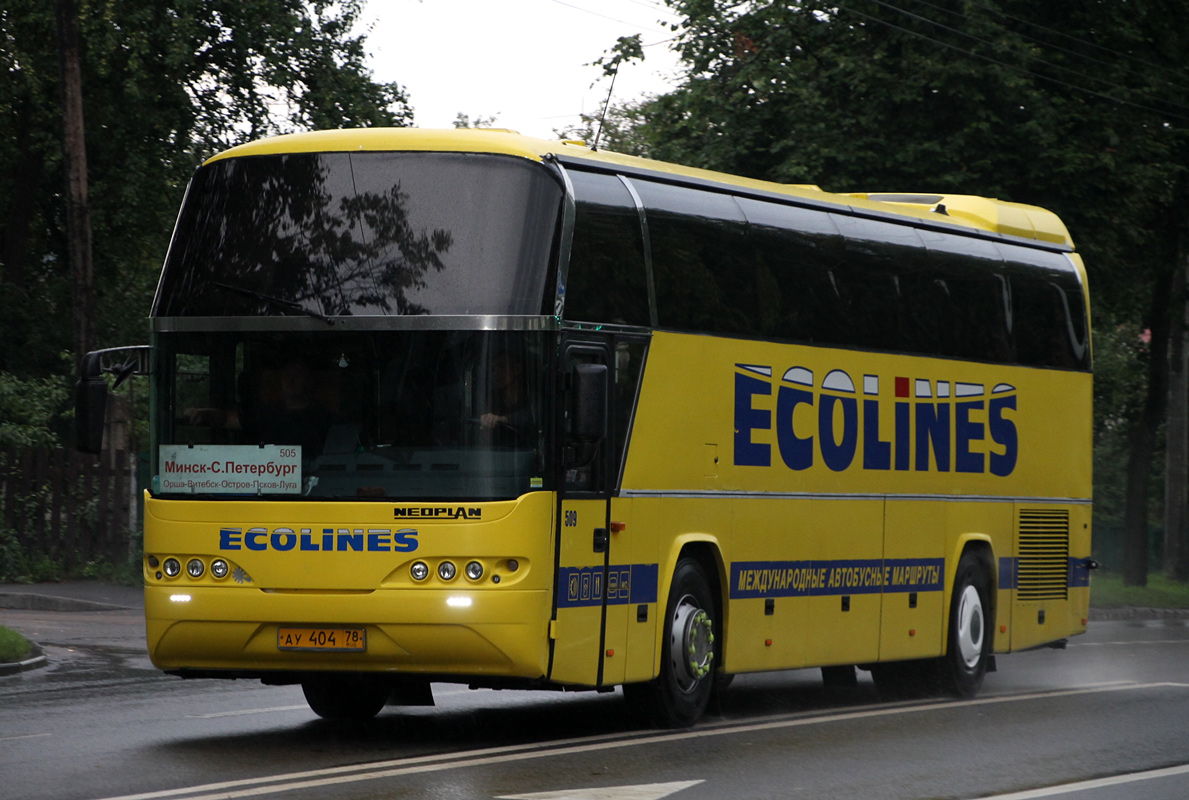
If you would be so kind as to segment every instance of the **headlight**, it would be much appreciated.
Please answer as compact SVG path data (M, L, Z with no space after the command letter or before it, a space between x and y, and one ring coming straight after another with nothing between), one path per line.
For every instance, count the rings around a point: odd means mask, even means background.
M456 567L451 561L443 561L438 568L438 573L440 578L445 581L452 580L456 574Z
M176 577L180 574L181 568L180 562L175 558L170 557L165 560L163 564L163 570L168 577Z
M411 565L410 571L411 573L411 577L416 581L423 581L429 576L429 569L428 565L421 561L417 561Z
M205 570L205 565L203 561L197 558L193 558L187 562L187 571L189 576L194 579L201 577Z
M465 568L465 574L469 580L476 581L482 578L484 572L483 565L477 561L470 561Z
M211 565L211 570L212 576L218 579L222 579L228 574L229 568L228 562L222 559L215 559Z

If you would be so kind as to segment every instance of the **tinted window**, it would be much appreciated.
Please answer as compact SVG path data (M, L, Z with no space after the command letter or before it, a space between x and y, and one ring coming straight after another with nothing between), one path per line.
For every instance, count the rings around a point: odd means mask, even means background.
M1012 245L999 244L1009 278L1011 294L1011 324L1017 359L1020 363L1069 368L1084 368L1089 366L1089 351L1086 330L1086 317L1081 286L1071 264L1064 256Z
M166 264L154 310L156 316L278 315L305 312L332 315L441 314L542 314L551 247L563 191L544 169L523 159L467 154L369 152L280 155L222 159L200 169L191 184Z
M907 349L919 343L921 335L914 318L908 313L906 287L902 284L919 282L928 269L922 243L915 229L886 222L831 214L843 237L842 261L838 276L850 342L858 346L882 349Z
M396 498L439 499L470 498L504 499L549 486L548 435L551 412L546 384L551 339L539 332L433 331L348 332L332 329L309 332L158 333L159 367L154 382L158 451L154 453L154 494L204 494L228 500L256 493L221 471L216 482L185 482L192 474L169 468L170 454L187 449L219 464L246 461L266 447L285 447L293 466L289 484L272 490L313 499Z
M749 246L753 257L751 289L755 294L753 324L757 333L763 336L827 344L842 344L848 341L846 317L838 276L841 264L842 242L835 224L826 213L740 198L738 202L748 221ZM746 272L739 281L748 282Z
M639 213L629 192L617 176L570 172L576 198L576 218L567 280L564 315L567 319L618 323L647 326L650 322L643 239Z
M747 223L733 197L727 195L643 181L632 181L645 205L651 249L659 324L665 328L747 334L753 330L754 282L747 279L755 271L745 237Z
M1015 351L1008 324L1010 299L1009 288L1000 254L994 243L973 238L949 236L937 232L921 231L921 236L928 250L928 269L922 280L909 294L909 312L917 322L922 336L914 350L962 358L1008 362L1015 361Z

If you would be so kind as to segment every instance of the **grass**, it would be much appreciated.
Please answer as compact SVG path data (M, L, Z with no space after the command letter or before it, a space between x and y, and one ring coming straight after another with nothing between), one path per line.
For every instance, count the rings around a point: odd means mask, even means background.
M1108 609L1130 607L1165 608L1189 608L1189 583L1181 583L1169 580L1158 572L1149 573L1147 587L1124 586L1121 574L1103 571L1093 574L1090 597L1091 607Z
M31 652L30 643L18 633L10 629L0 627L0 663L5 663L21 661L27 658Z

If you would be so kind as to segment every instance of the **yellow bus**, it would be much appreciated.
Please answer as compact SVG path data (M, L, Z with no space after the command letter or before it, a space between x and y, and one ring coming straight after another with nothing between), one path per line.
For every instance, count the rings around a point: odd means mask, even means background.
M996 655L1062 641L1086 630L1091 544L1091 363L1085 270L1061 221L1039 208L967 196L827 193L591 150L581 142L536 140L507 131L371 130L284 135L234 148L205 162L187 189L151 312L152 484L146 491L144 567L148 649L157 668L187 678L244 678L301 686L313 711L326 718L370 718L386 704L432 704L432 681L496 688L611 689L617 686L658 725L692 725L733 674L820 666L827 681L847 683L867 668L880 690L976 694ZM97 417L85 389L100 379L92 361L84 371L80 420Z

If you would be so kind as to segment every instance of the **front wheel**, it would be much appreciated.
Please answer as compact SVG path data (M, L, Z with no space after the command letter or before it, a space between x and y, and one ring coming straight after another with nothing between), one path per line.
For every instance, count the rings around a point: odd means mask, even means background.
M670 589L664 626L664 635L660 675L650 683L624 686L625 695L631 703L639 702L655 723L663 727L687 727L695 723L704 713L714 686L714 674L717 662L719 626L715 619L715 604L705 572L696 559L684 558L677 563Z
M975 553L967 551L960 560L955 575L951 603L946 655L941 659L939 672L943 691L966 698L975 696L981 687L992 654L993 638L990 598L990 573L983 561Z
M301 686L307 702L313 712L322 718L336 722L363 722L372 718L385 706L392 689L390 684L370 675L336 675L314 678L302 682Z

